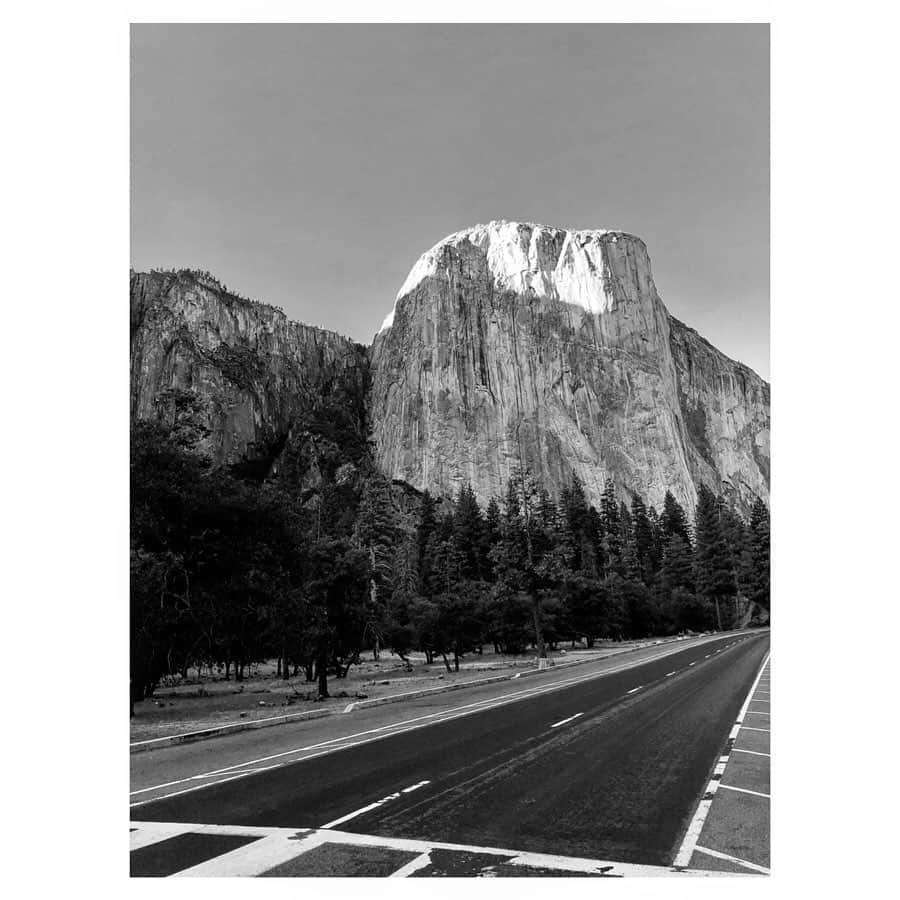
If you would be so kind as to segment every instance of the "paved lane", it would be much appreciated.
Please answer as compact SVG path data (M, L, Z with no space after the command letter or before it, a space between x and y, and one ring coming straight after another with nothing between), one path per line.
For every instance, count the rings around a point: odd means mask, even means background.
M278 767L133 809L131 817L138 820L290 828L321 828L326 825L361 834L482 846L516 847L524 851L669 866L718 753L768 647L768 633L728 635L631 668L479 712L300 762L271 762Z

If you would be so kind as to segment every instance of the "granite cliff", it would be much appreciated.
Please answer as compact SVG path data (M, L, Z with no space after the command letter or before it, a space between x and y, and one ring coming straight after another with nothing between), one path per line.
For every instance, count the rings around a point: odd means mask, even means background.
M373 378L370 405L377 463L391 477L443 494L469 481L481 501L501 492L511 472L520 461L556 492L577 472L594 503L610 477L622 497L636 491L658 507L667 488L692 512L699 482L727 495L746 514L757 495L768 501L769 386L749 368L731 360L669 314L654 285L647 248L639 238L617 231L571 231L513 222L494 222L450 235L422 256L412 269L370 352Z
M134 273L131 280L131 410L133 418L165 418L175 395L196 397L206 435L203 448L220 465L255 465L261 476L286 469L288 459L303 461L296 475L305 487L313 486L322 466L346 464L346 439L328 435L335 417L347 418L341 434L359 433L350 459L357 464L371 435L374 463L390 478L443 495L470 481L481 502L503 491L509 475L520 461L555 493L577 472L591 500L597 502L605 480L611 477L623 499L635 491L658 507L667 488L692 512L699 482L725 494L745 514L757 496L769 501L769 386L749 368L728 358L668 313L655 288L646 247L639 238L617 231L571 231L513 222L494 222L451 235L422 256L412 269L371 349L333 333L289 321L280 310L235 296L206 274L189 271Z
M206 433L199 446L216 464L238 466L264 477L290 461L303 467L298 476L305 487L315 483L326 460L355 461L366 446L365 397L369 381L367 348L335 333L289 320L281 310L234 295L206 273L183 270L171 272L131 273L131 419L164 419L173 417L173 405L186 397L194 399L193 419ZM336 453L334 443L347 443L347 433L358 433L356 453ZM344 426L339 440L332 435L337 423Z

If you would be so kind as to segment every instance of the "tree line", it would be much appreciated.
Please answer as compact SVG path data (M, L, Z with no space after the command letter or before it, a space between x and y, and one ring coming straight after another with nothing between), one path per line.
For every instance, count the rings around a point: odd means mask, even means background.
M769 609L769 513L759 500L747 522L704 486L699 489L694 523L669 491L659 512L635 494L626 505L607 482L598 508L589 503L577 475L556 500L524 469L515 470L502 496L481 507L468 484L454 498L410 497L378 472L363 454L337 478L322 481L313 495L293 489L287 479L247 480L235 470L214 467L195 450L199 435L190 425L140 421L131 426L131 702L149 697L161 679L199 665L219 665L227 677L242 680L248 664L274 658L284 678L302 673L327 698L329 678L344 678L363 652L392 651L407 663L413 650L458 670L460 658L491 644L498 653L519 654L534 646L541 657L566 642L637 638L736 627L756 608Z

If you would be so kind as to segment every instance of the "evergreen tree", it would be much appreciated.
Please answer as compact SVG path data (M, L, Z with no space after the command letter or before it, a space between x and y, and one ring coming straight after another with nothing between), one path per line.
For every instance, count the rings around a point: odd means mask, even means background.
M691 548L685 542L680 535L676 534L670 538L665 547L660 576L661 585L664 592L671 593L678 589L690 594L694 593L694 568Z
M469 580L480 580L485 576L484 543L484 523L481 511L471 485L467 484L460 488L453 514L453 537L459 558L460 577Z
M659 516L655 508L651 505L647 513L647 517L650 524L652 536L651 564L653 573L659 573L662 566L664 543L661 524Z
M387 605L393 588L394 558L399 537L399 530L391 498L390 482L380 473L374 472L366 478L357 512L354 534L354 543L368 555L370 571L368 613L366 627L367 634L372 640L375 659L378 659L380 648L387 623Z
M698 501L696 517L696 567L698 592L715 604L717 626L721 631L723 623L723 605L735 597L737 588L731 555L726 539L721 516L720 506L716 498L704 484L698 489Z
M771 618L770 575L770 531L769 510L761 499L757 498L752 509L749 532L750 553L752 562L752 590L749 598L768 610Z
M623 576L622 551L620 529L619 504L616 498L613 480L608 479L605 484L600 506L600 517L602 525L604 558L607 571L612 571Z
M421 500L417 530L417 555L419 570L419 594L428 595L432 584L432 572L436 548L437 517L436 512L437 504L427 489L423 494Z
M619 509L619 530L622 561L622 576L631 581L642 581L634 530L634 525L630 510L625 503L621 501Z
M678 534L687 545L692 545L692 541L687 517L682 507L668 489L664 498L663 512L660 516L660 525L664 542L674 534Z
M494 581L496 577L491 555L493 549L500 540L502 514L496 498L492 496L488 504L485 515L483 532L482 555L486 578L490 581Z
M654 530L643 500L637 493L632 500L631 514L635 553L638 567L638 574L643 583L649 587L654 583L657 570L655 558L655 539Z
M583 567L591 577L602 580L607 574L608 568L608 560L606 554L602 519L600 514L594 506L588 508L586 544L592 553L590 562L586 569L583 562Z

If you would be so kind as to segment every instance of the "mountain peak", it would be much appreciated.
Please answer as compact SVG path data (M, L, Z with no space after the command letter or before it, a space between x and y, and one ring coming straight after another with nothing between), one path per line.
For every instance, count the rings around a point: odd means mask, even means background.
M453 255L475 251L483 255L496 288L555 300L579 306L591 313L602 313L610 307L605 284L606 264L604 246L623 240L636 243L646 257L646 247L641 239L624 232L605 229L567 229L500 219L474 225L443 238L417 260L399 291L393 308L379 330L379 334L392 326L397 301L414 291L425 279L437 275Z

